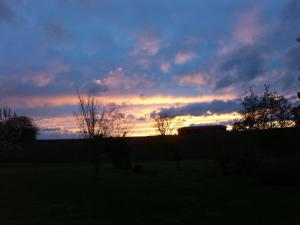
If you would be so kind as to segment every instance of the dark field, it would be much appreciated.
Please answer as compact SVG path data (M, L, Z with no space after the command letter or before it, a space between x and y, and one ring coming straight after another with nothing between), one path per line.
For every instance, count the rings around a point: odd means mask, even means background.
M92 165L76 163L30 164L1 164L0 171L0 225L87 225L92 224L115 225L134 224L143 225L177 224L196 225L204 224L213 225L224 224L237 225L252 224L289 225L300 224L300 188L295 186L279 186L263 185L254 178L243 178L235 176L223 176L216 164L211 161L182 161L183 171L177 171L174 162L143 163L143 173L135 174L128 170L113 170L110 165L105 165L100 171L99 176L97 180Z

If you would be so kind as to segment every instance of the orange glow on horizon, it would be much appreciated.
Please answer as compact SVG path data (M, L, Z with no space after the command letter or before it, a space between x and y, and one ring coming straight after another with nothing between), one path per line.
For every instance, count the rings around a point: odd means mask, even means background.
M128 123L131 128L127 136L143 136L156 135L158 134L153 127L153 120L150 115L154 111L159 111L163 108L175 107L181 107L192 103L211 102L215 100L229 100L236 99L236 95L216 95L194 96L189 97L183 96L159 95L148 96L130 95L125 96L115 95L104 95L96 97L99 103L106 104L113 103L121 105L120 111L124 113L128 118ZM48 107L77 106L78 102L76 95L68 95L64 96L31 97L14 97L9 99L12 104L16 104L18 107L22 106L30 108L41 107ZM63 135L66 134L78 134L79 130L76 126L75 117L71 114L66 115L46 118L40 117L36 117L35 120L38 126L43 130L51 132L56 132ZM213 114L205 116L179 116L178 118L182 119L185 121L182 126L213 124L218 124L227 122L235 119L238 117L233 113L229 113L225 114Z
M79 134L79 129L77 128L74 116L70 115L65 116L40 119L36 120L36 122L40 128L55 129L61 134ZM235 113L228 113L224 114L214 114L207 116L182 116L176 117L180 119L184 119L184 123L180 127L189 126L193 124L196 125L203 125L218 124L230 121L239 118ZM153 119L148 117L143 121L132 120L128 122L131 129L129 129L128 136L149 136L158 135L158 133L153 127ZM174 134L178 133L174 130Z

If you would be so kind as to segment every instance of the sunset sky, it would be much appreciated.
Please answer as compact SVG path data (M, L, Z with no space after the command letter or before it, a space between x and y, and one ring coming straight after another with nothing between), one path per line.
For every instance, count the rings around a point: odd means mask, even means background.
M76 137L76 127L73 112L77 110L76 87L83 93L95 94L101 103L106 104L114 103L120 106L131 126L130 135L154 135L152 116L162 111L185 118L185 126L203 124L229 124L235 117L240 108L241 98L247 94L250 87L257 93L261 93L264 84L271 84L271 89L292 99L296 99L295 94L299 90L300 44L295 41L300 34L300 1L295 0L134 0L0 0L0 105L10 106L20 115L32 116L40 128L40 138L67 138Z

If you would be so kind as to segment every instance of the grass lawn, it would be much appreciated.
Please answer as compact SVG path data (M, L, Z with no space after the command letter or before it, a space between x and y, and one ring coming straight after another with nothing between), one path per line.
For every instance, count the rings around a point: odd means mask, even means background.
M293 225L300 224L300 187L263 186L251 178L224 177L198 161L187 161L182 163L183 171L177 171L174 162L143 163L143 173L134 175L131 171L122 171L114 170L107 166L101 169L98 179L94 179L94 171L92 165L84 164L13 164L0 165L0 225L87 225L91 224L112 225L161 225L174 224L199 225L203 224L212 225L227 224L234 225L259 224L282 225Z

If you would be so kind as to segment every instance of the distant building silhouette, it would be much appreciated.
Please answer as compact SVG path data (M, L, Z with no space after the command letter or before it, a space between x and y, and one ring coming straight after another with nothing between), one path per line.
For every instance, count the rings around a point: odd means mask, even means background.
M178 129L178 134L181 135L198 134L211 134L222 133L226 132L226 126L220 125L210 125L206 126L197 126L183 127Z

